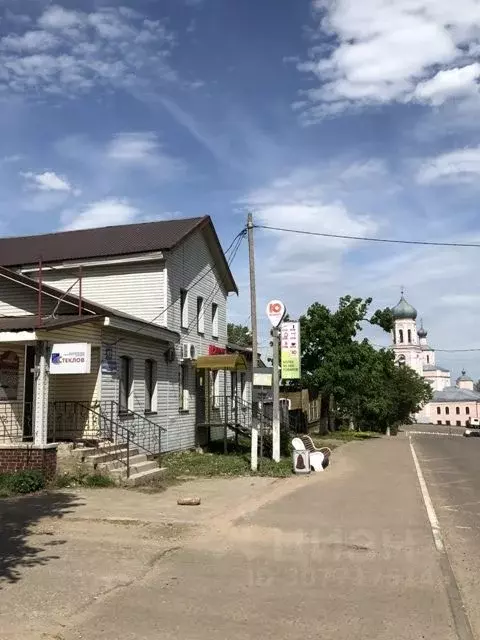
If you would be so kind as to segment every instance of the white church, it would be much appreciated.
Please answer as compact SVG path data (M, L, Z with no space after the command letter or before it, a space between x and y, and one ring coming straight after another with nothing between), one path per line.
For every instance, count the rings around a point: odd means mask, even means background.
M451 385L451 376L449 370L437 365L435 351L427 342L427 332L422 324L417 330L417 310L404 299L403 292L401 298L397 305L392 308L394 327L392 334L392 347L395 354L395 360L400 365L405 365L410 367L431 384L434 393L432 401L426 405L416 417L418 422L422 422L456 426L465 426L471 419L480 417L480 393L474 391L473 380L463 371L461 376L457 379L455 387Z

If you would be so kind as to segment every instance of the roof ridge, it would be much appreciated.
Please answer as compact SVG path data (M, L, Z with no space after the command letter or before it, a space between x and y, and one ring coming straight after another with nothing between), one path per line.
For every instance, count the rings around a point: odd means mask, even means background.
M143 221L134 222L126 224L117 224L104 225L96 227L92 227L77 229L69 229L37 234L32 234L17 236L0 236L0 241L5 240L22 240L34 238L39 238L39 239L51 236L55 236L71 234L86 233L94 231L113 229L122 229L143 226L167 223L184 222L192 222L196 221L199 223L209 218L209 215L202 215L204 216L180 217L173 219L167 219Z

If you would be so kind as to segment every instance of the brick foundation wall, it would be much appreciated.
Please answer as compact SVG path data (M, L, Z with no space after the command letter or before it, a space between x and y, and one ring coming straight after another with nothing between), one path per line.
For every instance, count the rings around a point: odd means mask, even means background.
M55 475L57 466L57 448L51 448L19 447L11 446L13 447L0 447L0 473L10 473L23 470L37 470L42 471L45 477L50 479Z

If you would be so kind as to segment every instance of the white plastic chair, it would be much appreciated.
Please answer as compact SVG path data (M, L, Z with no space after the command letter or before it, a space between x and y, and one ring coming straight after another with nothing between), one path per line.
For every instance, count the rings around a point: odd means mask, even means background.
M309 452L310 465L311 469L316 472L324 471L323 464L325 455L320 451ZM292 446L294 450L301 451L305 451L308 449L300 438L296 437L292 439Z

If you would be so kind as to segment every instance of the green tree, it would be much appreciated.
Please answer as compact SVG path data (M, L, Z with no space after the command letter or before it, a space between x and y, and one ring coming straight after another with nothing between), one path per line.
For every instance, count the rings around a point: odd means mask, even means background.
M372 300L346 296L340 299L338 310L332 311L318 303L313 304L301 319L302 337L302 358L303 384L311 389L320 390L322 398L321 430L326 431L331 430L342 424L354 422L354 426L382 431L406 421L430 398L431 387L411 369L396 367L392 351L383 349L377 350L365 339L359 341L358 336L365 321L380 326L386 331L390 331L394 321L389 309L377 311L368 319L368 312Z
M228 342L241 346L246 347L252 347L252 338L250 329L246 326L240 325L238 324L228 323L227 328Z

